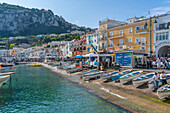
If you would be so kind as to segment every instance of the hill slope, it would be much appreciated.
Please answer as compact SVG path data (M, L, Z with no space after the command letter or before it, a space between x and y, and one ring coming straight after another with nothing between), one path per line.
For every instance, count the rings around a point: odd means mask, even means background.
M54 14L51 10L47 10L41 9L42 10L36 9L32 9L26 8L19 6L15 5L11 5L4 3L2 4L0 4L0 37L6 37L10 36L25 35L23 36L30 35L44 34L51 33L55 33L59 34L60 33L64 33L69 32L76 29L83 31L91 30L90 28L80 27L76 25L73 25L65 20L65 19Z

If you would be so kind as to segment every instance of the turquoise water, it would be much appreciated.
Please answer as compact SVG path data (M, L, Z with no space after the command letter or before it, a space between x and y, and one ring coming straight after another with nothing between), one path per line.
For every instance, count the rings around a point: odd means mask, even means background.
M19 113L36 112L45 113L43 112L58 113L107 113L128 112L128 111L117 106L111 104L91 94L84 89L79 87L76 85L70 82L59 77L53 73L47 70L42 67L34 67L20 66L16 71L16 75L12 76L11 83L11 86L9 80L8 83L4 85L0 88L0 112L15 112Z

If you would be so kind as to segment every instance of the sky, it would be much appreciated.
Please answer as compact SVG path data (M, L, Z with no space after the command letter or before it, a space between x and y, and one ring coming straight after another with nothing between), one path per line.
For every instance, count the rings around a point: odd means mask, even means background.
M98 27L98 22L99 20L103 20L107 18L122 21L126 21L127 18L129 18L137 16L148 16L148 12L150 11L152 16L153 15L160 14L170 11L170 0L120 0L0 0L0 3L4 3L3 2L11 4L20 5L29 8L49 9L53 11L54 13L55 14L64 17L66 21L81 26L96 28Z

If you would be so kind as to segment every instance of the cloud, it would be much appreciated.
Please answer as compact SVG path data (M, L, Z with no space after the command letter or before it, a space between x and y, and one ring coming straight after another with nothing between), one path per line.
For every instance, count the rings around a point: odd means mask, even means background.
M151 10L150 13L151 11L151 16L159 15L167 13L169 10L170 12L170 6L167 6L163 7L159 7L151 9ZM170 1L169 0L169 2L170 2Z

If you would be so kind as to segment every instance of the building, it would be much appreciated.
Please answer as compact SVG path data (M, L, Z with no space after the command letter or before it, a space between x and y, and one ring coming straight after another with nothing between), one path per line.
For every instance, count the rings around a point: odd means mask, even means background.
M100 21L99 22L99 52L106 52L104 53L108 52L108 47L107 49L108 41L108 29L109 29L115 26L122 24L124 24L124 22L116 21L117 20L112 20L107 18L106 20Z
M139 18L135 17L133 18L127 19L126 23L118 25L119 26L114 26L114 27L109 29L108 32L108 51L111 53L115 52L113 51L128 50L141 50L147 52L149 55L150 51L150 45L152 48L152 52L153 50L153 27L154 21L155 19L153 17L150 24L150 18ZM150 35L150 29L151 31L151 38ZM151 24L151 28L150 26ZM151 44L150 42L151 40Z
M79 39L75 39L73 42L72 53L73 56L80 55L85 55L86 53L86 36L82 36L81 36L79 41Z
M157 23L155 24L154 41L154 53L156 56L157 57L170 57L170 12L168 12L168 13L157 17Z
M99 31L97 30L93 33L86 34L86 49L87 53L94 53L96 50L98 53L99 49ZM95 49L95 50L94 51L94 49Z

